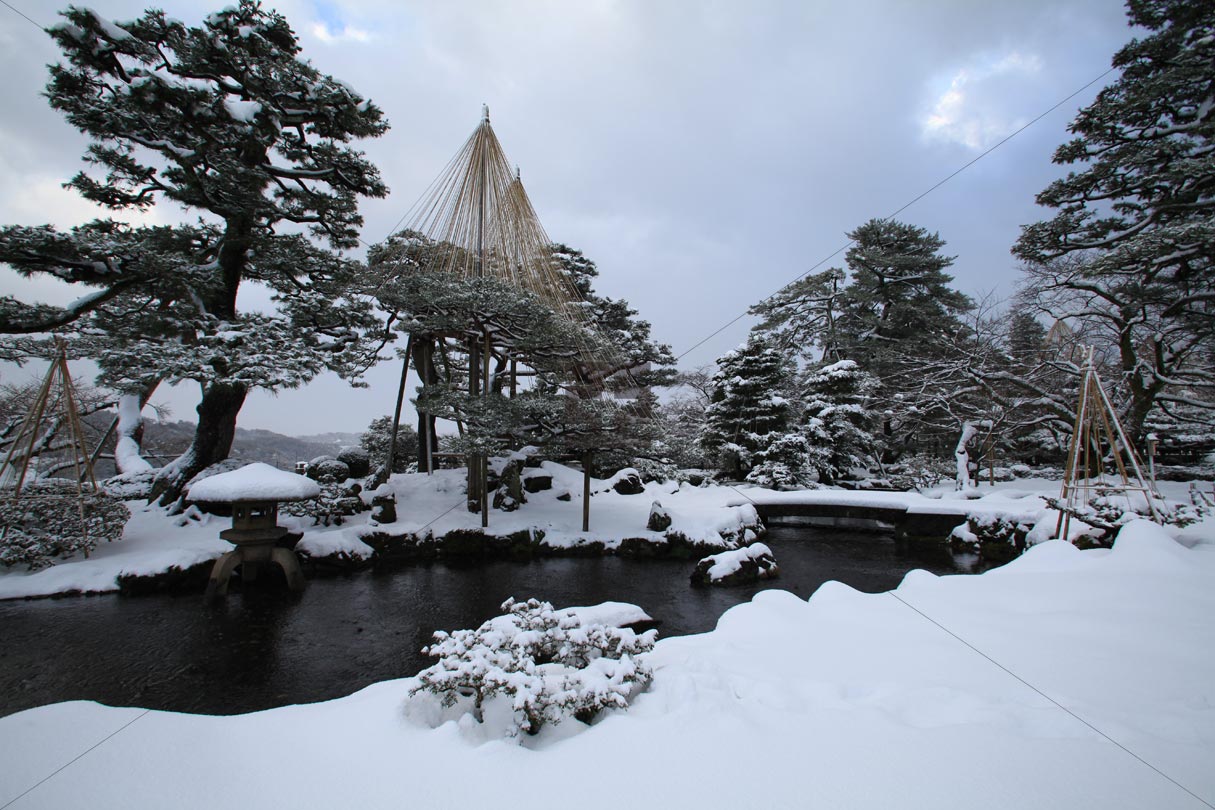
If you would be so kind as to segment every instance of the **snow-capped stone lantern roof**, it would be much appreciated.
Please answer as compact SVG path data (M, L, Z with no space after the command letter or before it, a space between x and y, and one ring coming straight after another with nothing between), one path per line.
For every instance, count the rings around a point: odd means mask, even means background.
M188 500L209 503L267 502L282 502L306 500L320 496L320 487L315 481L295 473L279 470L265 463L257 462L238 469L206 478L192 485L187 492Z

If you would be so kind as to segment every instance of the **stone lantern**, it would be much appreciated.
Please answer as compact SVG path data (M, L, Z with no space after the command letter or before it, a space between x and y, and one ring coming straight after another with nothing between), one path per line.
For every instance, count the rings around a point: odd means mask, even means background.
M220 532L220 536L237 547L218 559L212 570L206 593L208 600L226 594L229 579L237 566L241 565L242 581L249 582L256 577L258 569L268 563L278 564L285 573L289 587L294 591L302 590L305 583L295 552L276 545L289 531L277 525L278 503L313 499L320 494L320 487L312 480L296 474L282 471L263 463L255 463L233 471L206 478L192 486L187 493L189 501L230 504L232 511L232 527Z

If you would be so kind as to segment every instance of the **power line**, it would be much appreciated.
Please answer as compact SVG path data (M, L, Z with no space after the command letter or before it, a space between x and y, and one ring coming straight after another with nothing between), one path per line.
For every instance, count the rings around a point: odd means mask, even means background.
M152 709L146 709L116 730L81 753L5 804L0 809L5 810L74 763L112 738L149 713ZM0 3L8 5L4 0L0 0Z
M43 27L40 25L27 15L15 7L5 0L0 0L1 3L15 13L39 29L39 31L44 31ZM4 810L1 807L0 810Z
M978 162L1059 108L1072 99L1116 70L1111 67L1005 137L912 199L884 218L886 220L892 219ZM808 275L816 269L855 244L855 240L850 240L783 285L772 293L759 300L758 304L769 300L793 283ZM741 313L675 357L677 361L736 323L748 314L749 309Z
M1159 775L1207 807L1215 810L1215 805L1200 796L1101 730L1085 719L972 644L919 609L904 600L893 591L887 591L889 595L1000 669L1079 722Z

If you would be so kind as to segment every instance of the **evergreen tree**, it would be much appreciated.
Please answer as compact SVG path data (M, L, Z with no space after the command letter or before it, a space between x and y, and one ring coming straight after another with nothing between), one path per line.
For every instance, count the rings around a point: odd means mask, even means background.
M1131 0L1128 4L1129 23L1150 32L1119 50L1112 61L1122 74L1077 115L1068 129L1076 136L1056 150L1054 162L1075 168L1036 197L1039 204L1055 210L1052 218L1025 227L1012 252L1027 262L1027 285L1038 292L1039 305L1057 319L1068 318L1100 330L1116 352L1126 403L1127 428L1139 437L1154 407L1179 416L1198 408L1206 422L1215 406L1215 366L1208 350L1215 338L1215 102L1215 5L1191 0Z
M360 437L360 445L369 455L371 468L374 472L387 466L391 441L393 418L388 416L374 418ZM397 433L392 473L404 473L418 452L418 434L408 425L400 425Z
M803 387L805 432L808 443L809 464L815 469L821 482L831 484L851 469L867 467L872 458L874 441L873 430L875 416L870 409L872 397L878 386L877 380L850 360L844 360L812 370L807 376Z
M899 375L912 374L922 360L947 353L965 327L962 317L975 306L969 298L951 287L952 277L944 272L955 260L940 253L946 242L923 228L891 220L872 220L847 235L855 243L845 254L851 275L838 325L842 356L854 360L863 368L877 376L888 390L900 388Z
M282 223L304 226L335 249L357 244L357 198L387 193L375 167L347 143L353 138L378 136L387 129L379 108L300 58L298 41L284 17L243 0L191 27L154 10L118 26L87 9L71 7L51 33L68 62L52 66L47 95L52 106L92 139L85 160L105 172L102 178L80 172L69 184L87 199L115 209L145 209L161 196L205 215L217 224L163 232L140 229L128 234L125 251L113 250L113 223L100 223L65 236L49 228L0 231L0 258L26 273L47 272L98 287L98 291L59 313L6 301L0 315L27 332L64 325L90 312L118 331L119 338L100 345L100 363L115 386L138 389L153 379L197 379L202 386L198 428L190 451L163 469L156 485L167 503L197 471L228 456L239 410L251 386L296 386L327 366L347 371L357 328L366 326L366 308L342 295L352 264L295 236L275 235ZM245 280L266 284L278 296L282 317L237 313L237 294ZM159 239L176 240L181 250L146 251ZM132 341L134 321L148 326L147 340ZM122 307L120 297L128 291L137 296ZM295 329L312 325L302 339ZM73 252L61 257L65 243Z
M793 374L792 361L760 335L753 332L744 345L719 359L706 416L706 424L700 439L702 446L715 459L720 470L734 480L743 480L761 460L759 454L788 432L793 422L791 404L783 394Z

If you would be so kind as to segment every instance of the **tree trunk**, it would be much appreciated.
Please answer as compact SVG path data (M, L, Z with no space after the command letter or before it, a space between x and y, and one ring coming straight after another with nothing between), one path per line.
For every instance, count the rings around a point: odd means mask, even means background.
M213 464L228 458L234 438L237 418L248 391L245 385L227 383L211 383L204 391L202 399L197 409L199 420L191 446L179 458L162 468L155 481L150 500L159 500L160 506L169 506L180 497L184 485L200 471Z
M419 411L417 413L417 429L418 439L417 468L419 472L430 472L434 453L439 448L435 432L435 416ZM437 370L434 363L434 338L426 336L414 341L413 358L414 365L423 386L436 384L437 380Z

